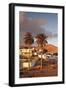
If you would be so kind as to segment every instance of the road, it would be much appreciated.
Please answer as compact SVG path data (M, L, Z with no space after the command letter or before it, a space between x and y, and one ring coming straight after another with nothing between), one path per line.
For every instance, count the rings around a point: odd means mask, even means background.
M45 66L44 65L41 69L41 66L37 66L28 70L24 70L20 71L20 78L33 77L42 77L53 76L57 76L58 72L56 71L58 71L57 64L53 64L55 65L52 64L51 65Z

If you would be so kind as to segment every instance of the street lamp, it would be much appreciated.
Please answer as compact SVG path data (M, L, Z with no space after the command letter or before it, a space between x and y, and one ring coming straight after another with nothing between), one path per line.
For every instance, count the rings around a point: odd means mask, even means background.
M41 58L41 55L38 55L39 58Z
M36 51L34 54L35 55L37 55Z

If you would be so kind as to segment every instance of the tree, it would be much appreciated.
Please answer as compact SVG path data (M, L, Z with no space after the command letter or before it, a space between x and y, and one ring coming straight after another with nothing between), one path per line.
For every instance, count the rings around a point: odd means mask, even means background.
M30 48L34 41L32 36L30 32L27 32L24 37L24 43L28 46L29 50L29 62L28 60L29 64L29 69L30 67Z
M44 44L44 46L48 44L47 40L45 38L44 42L43 46Z
M32 45L34 41L32 36L30 32L27 32L24 37L24 41L26 45L28 45L29 48L31 45L31 43Z
M47 41L46 38L48 37L43 33L39 34L36 36L37 41L36 39L36 41L38 45L39 50L41 54L41 69L42 67L42 56L44 47L42 46L46 45Z

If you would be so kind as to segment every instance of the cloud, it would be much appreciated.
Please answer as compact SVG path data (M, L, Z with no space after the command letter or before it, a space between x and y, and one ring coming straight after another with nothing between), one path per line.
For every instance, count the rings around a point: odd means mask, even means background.
M51 34L53 33L47 30L44 29L46 28L43 28L40 26L45 25L49 22L45 19L41 18L37 18L33 19L34 18L28 17L27 18L26 13L22 12L19 13L19 14L19 18L20 32L20 44L23 44L24 43L23 40L25 32L31 32L34 37L37 35L35 34L41 33L45 33L48 37L49 38L56 37L58 35L56 34Z
M26 13L22 12L20 12L19 17L20 30L20 31L24 30L25 32L27 28L28 29L30 30L28 31L35 30L36 33L36 29L37 31L40 27L41 31L43 29L39 26L47 24L47 20L39 18L38 19L34 19L27 17L26 18Z
M57 33L51 34L53 33L49 34L48 33L48 38L53 38L58 37L58 34Z

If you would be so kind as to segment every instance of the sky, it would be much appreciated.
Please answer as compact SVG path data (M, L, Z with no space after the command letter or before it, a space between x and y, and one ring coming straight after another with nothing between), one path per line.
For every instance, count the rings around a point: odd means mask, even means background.
M20 46L24 44L24 43L23 39L26 32L31 32L34 37L39 33L44 33L48 36L47 40L49 44L54 44L52 45L59 46L57 45L58 41L58 17L57 13L44 13L30 12L21 12L23 11L19 12L19 18L20 32Z

